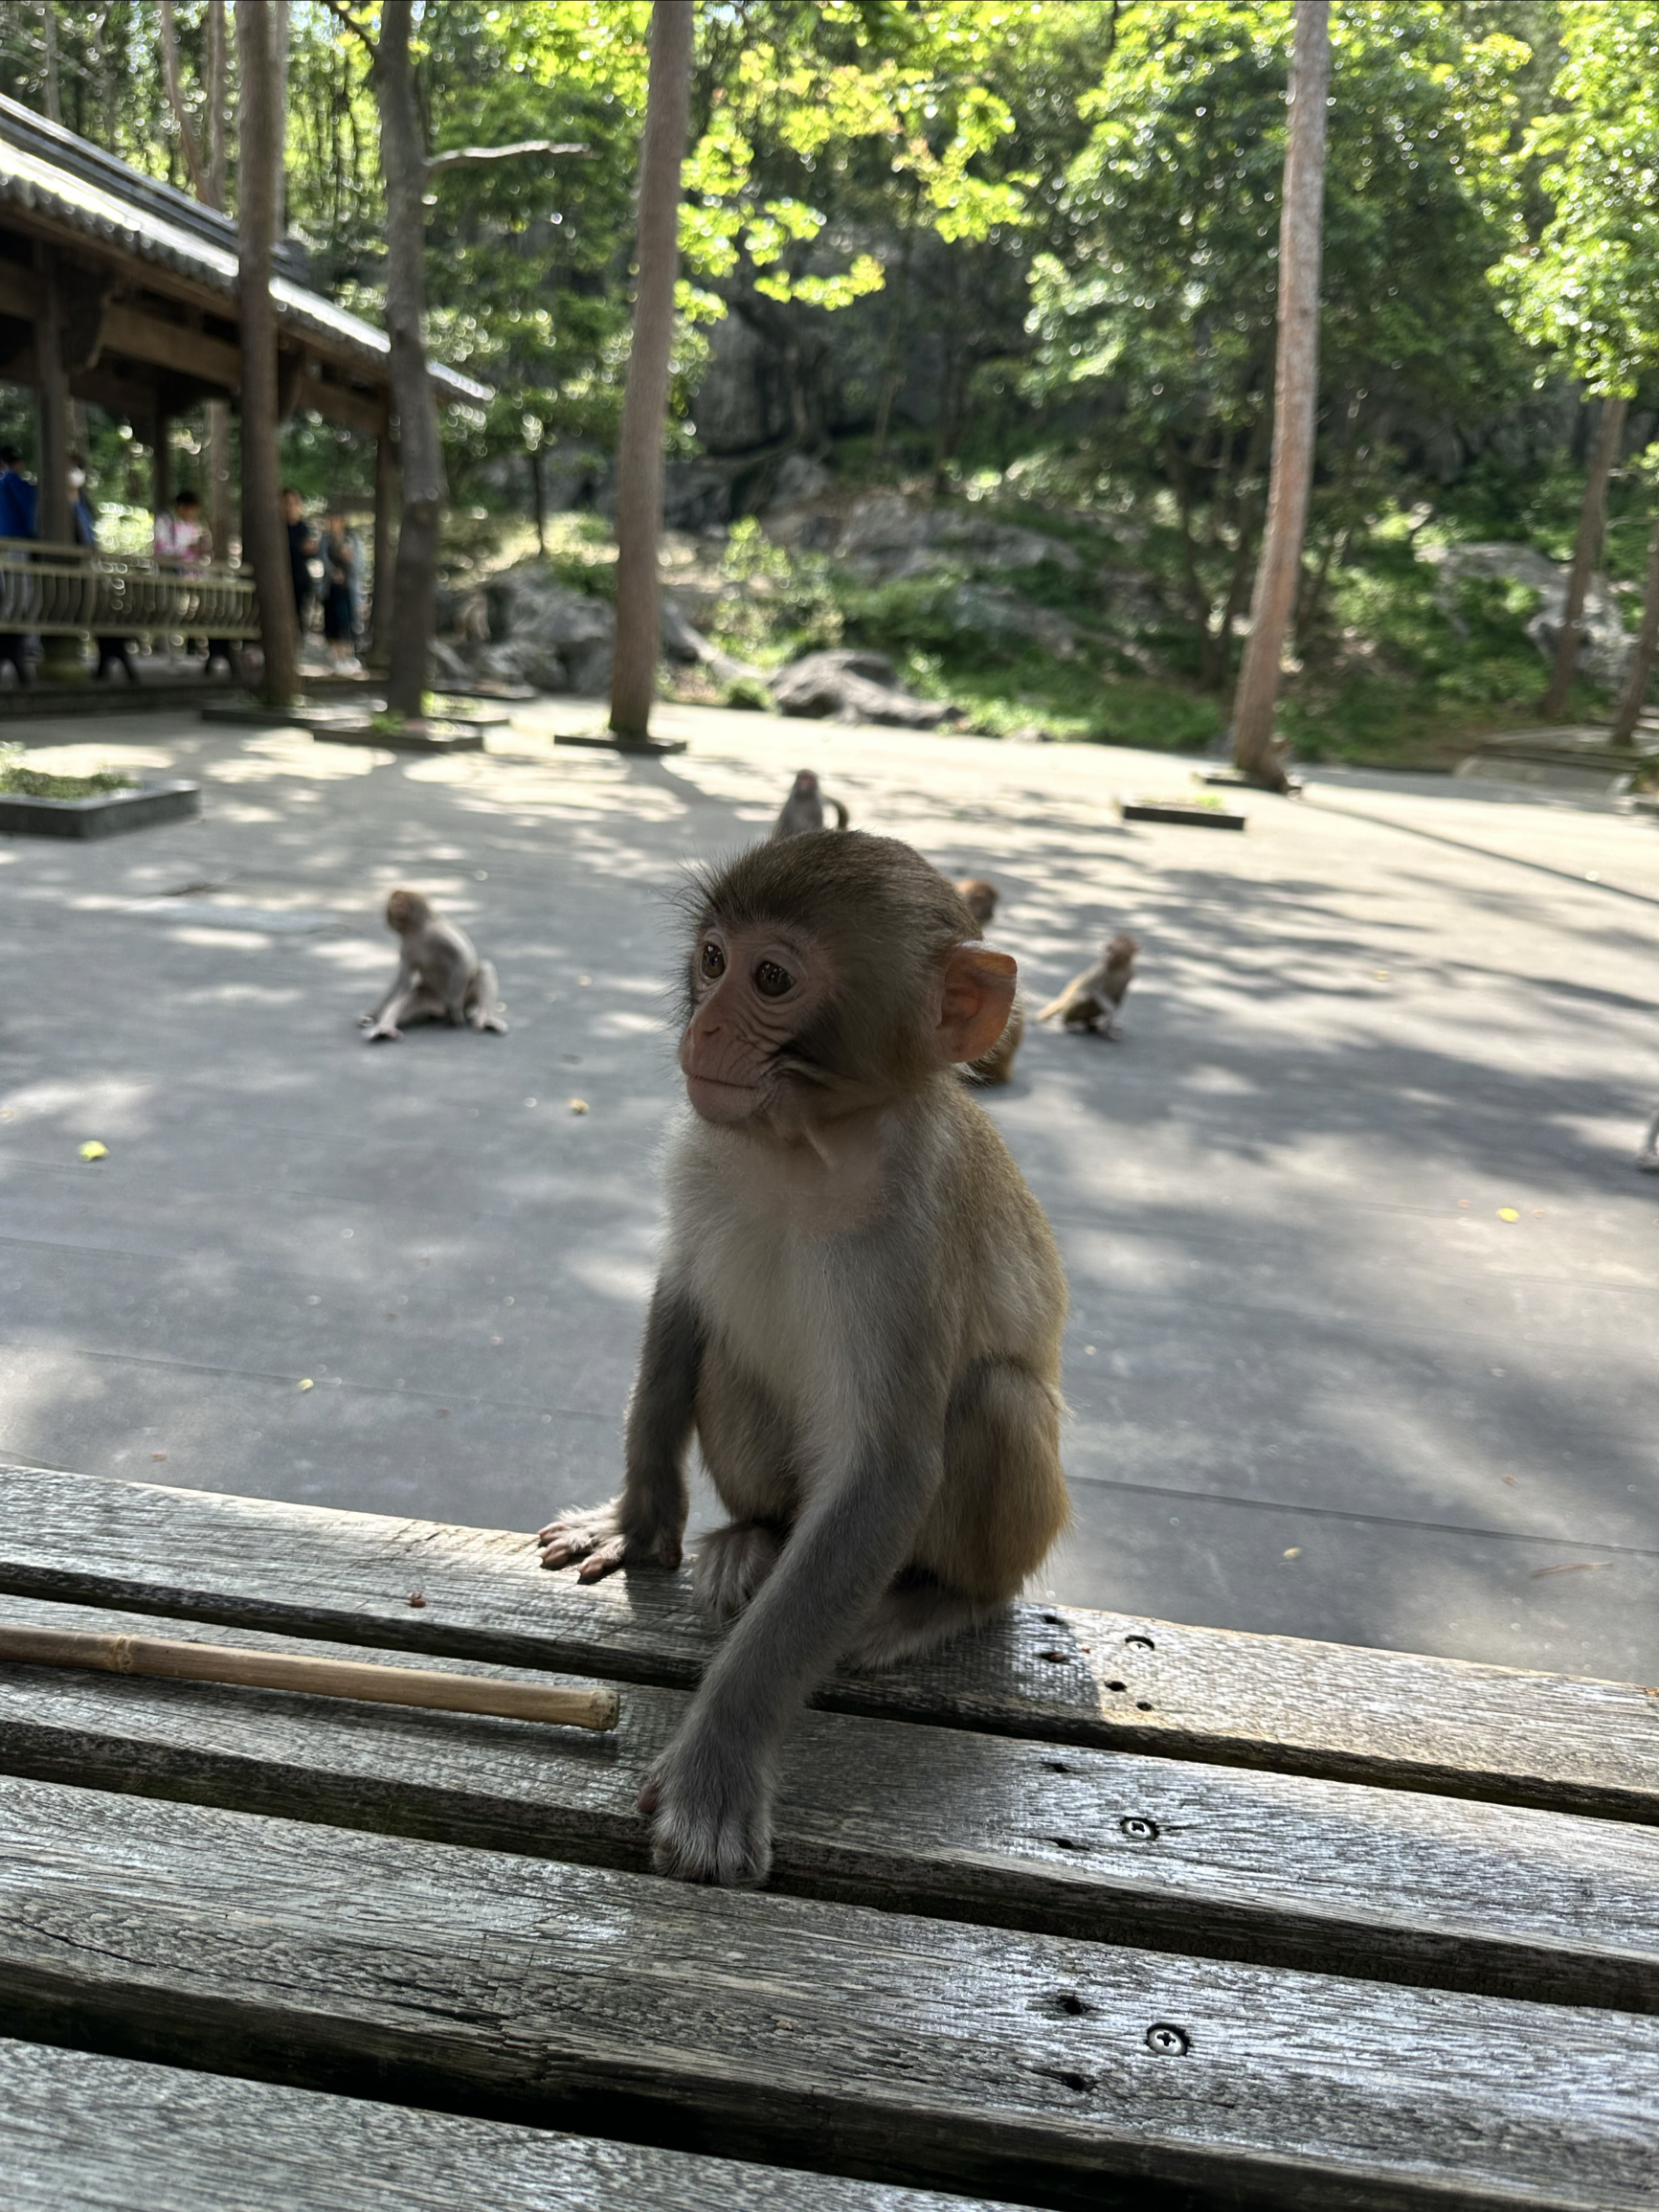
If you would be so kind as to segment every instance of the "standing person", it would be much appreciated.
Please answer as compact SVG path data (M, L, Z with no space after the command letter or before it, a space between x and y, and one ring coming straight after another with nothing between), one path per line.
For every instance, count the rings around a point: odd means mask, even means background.
M34 539L37 534L37 487L21 474L19 451L11 445L0 446L0 539ZM23 635L13 632L0 633L0 664L10 659L20 686L32 682L32 675L27 660Z
M296 488L289 486L282 489L281 500L288 543L290 568L298 631L303 650L312 586L309 564L318 548L316 534L303 515L302 496Z
M87 490L84 465L80 455L72 455L68 481L70 489L72 530L75 543L91 551L97 548L97 513ZM138 683L138 675L130 656L129 643L124 636L98 635L95 641L99 657L94 681L104 681L113 666L120 666L129 685Z
M199 495L186 487L176 495L172 515L164 511L155 516L154 544L158 564L170 572L188 574L207 567L213 553L211 532L203 519ZM223 659L235 673L236 664L235 649L230 640L205 639L204 674L210 673L214 660Z
M356 581L360 555L357 541L348 530L343 514L337 507L328 509L322 547L325 574L323 612L324 633L331 662L337 668L354 672L358 666L355 651L356 607Z

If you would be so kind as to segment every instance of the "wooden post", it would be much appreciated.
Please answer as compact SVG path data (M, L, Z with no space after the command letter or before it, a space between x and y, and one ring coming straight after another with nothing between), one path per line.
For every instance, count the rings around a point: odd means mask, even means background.
M37 266L41 279L40 311L35 322L37 377L38 475L37 534L43 540L60 547L74 541L68 479L70 445L70 395L64 345L64 303L55 256L46 248L37 249ZM56 683L83 681L86 671L78 638L58 634L44 635L39 673L44 680Z
M68 483L69 452L69 388L63 357L62 306L55 257L47 249L40 249L36 264L42 281L40 312L35 322L38 420L38 536L58 546L72 541Z
M391 420L376 440L375 498L373 526L370 664L377 671L385 671L390 660L394 595L394 552L400 469L399 448Z
M648 735L661 638L660 544L662 514L663 441L678 267L677 224L688 118L694 34L692 0L655 0L651 22L651 51L645 124L639 169L635 320L618 445L617 616L610 726L621 744L643 745Z
M1298 588L1314 448L1327 95L1330 67L1329 0L1296 0L1279 253L1278 329L1274 424L1267 514L1252 602L1251 625L1233 706L1234 762L1249 779L1281 791L1289 788L1273 731L1281 657Z
M157 519L169 508L171 498L170 438L170 418L164 408L158 392L154 421L154 440L152 464L152 512Z

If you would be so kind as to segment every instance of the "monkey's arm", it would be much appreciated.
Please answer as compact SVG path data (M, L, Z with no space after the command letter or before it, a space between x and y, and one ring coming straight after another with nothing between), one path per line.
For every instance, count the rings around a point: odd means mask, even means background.
M368 1013L359 1017L359 1027L372 1027L378 1025L390 1006L415 983L416 973L415 967L406 954L401 954L392 982L380 1002Z
M679 1566L688 1503L684 1463L695 1419L696 1391L706 1339L704 1320L685 1290L664 1274L659 1280L650 1306L636 1385L627 1414L624 1489L618 1497L594 1508L568 1509L539 1532L543 1567L553 1569L580 1560L579 1580L592 1583L624 1567L652 1564L671 1569Z
M777 1747L803 1698L846 1651L906 1559L942 1476L942 1451L921 1438L943 1436L943 1405L919 1413L901 1392L895 1401L905 1409L884 1431L865 1434L849 1462L821 1486L789 1536L777 1564L710 1665L684 1727L653 1768L639 1804L653 1816L653 1856L658 1871L683 1879L737 1885L764 1880L770 1864L773 1771Z

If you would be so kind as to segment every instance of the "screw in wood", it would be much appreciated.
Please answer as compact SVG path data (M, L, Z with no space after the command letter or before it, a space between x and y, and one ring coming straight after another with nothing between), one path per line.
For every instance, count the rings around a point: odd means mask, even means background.
M1124 1817L1119 1823L1122 1834L1131 1840L1150 1841L1157 1840L1160 1832L1157 1823L1148 1817Z
M1168 2022L1155 2022L1146 2032L1145 2041L1148 2048L1159 2055L1173 2056L1185 2055L1190 2051L1191 2044L1189 2035L1179 2027Z

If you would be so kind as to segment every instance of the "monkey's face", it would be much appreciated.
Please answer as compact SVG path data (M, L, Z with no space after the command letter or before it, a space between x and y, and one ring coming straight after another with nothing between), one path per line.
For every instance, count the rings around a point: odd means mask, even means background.
M423 925L430 917L431 911L427 901L420 894L405 890L395 890L389 896L386 911L387 926L400 936Z
M982 879L967 879L957 884L956 889L981 927L988 926L994 918L998 899L998 893L993 885Z
M804 934L764 923L744 927L706 917L694 941L690 968L691 1011L678 1053L691 1106L704 1120L728 1125L747 1122L774 1109L793 1081L811 1080L808 1040L820 1026L830 999L830 960L823 947Z
M818 792L818 780L815 771L804 770L797 773L794 783L792 796L800 799L812 799L817 797Z

